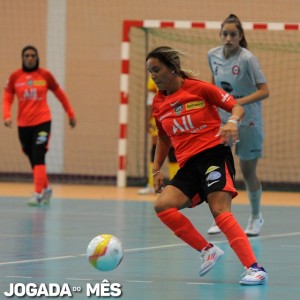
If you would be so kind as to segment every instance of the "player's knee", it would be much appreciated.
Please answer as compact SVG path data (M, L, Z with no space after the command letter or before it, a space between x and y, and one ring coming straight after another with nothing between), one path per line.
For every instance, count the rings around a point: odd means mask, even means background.
M161 199L159 197L154 206L154 208L155 212L158 213L165 211L169 209L182 209L186 207L190 207L192 204L191 200L189 199L179 202L180 201L175 202L170 199L168 200L167 198Z
M160 196L155 203L154 205L154 209L156 213L159 213L164 211L168 209L169 208L171 208L171 206L168 202L164 201L163 202L160 198Z
M221 209L211 208L211 212L214 218L218 217L223 211Z
M157 213L159 213L165 210L163 207L163 205L162 207L159 203L155 203L154 207L154 211Z
M231 200L229 196L227 196L227 193L220 192L216 192L209 195L208 196L208 202L210 210L214 218L215 218L222 213L231 211Z

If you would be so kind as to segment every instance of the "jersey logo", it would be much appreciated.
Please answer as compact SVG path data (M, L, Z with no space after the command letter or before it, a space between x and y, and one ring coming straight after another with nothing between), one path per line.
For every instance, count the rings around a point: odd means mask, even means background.
M179 103L179 104L175 106L174 111L176 115L180 115L183 110L183 105Z
M31 79L27 81L27 85L30 86L32 86L34 83L35 82Z
M48 133L46 131L42 131L38 133L38 136L36 140L36 144L39 145L47 142L48 138Z
M207 170L205 174L207 174L211 172L217 170L215 169L219 169L219 167L217 166L210 166Z
M209 174L206 179L206 181L209 181L219 179L221 177L221 173L217 171L213 171L210 173Z
M37 89L35 88L32 88L24 90L22 100L38 100Z
M187 104L186 105L186 110L192 110L194 109L201 108L205 107L205 102L203 101L193 101L195 102L191 102Z
M35 80L34 83L35 86L46 86L46 81L44 80Z
M207 184L208 188L209 187L215 183L220 181L218 180L208 183Z
M216 66L214 71L214 75L217 76L218 74L218 66Z
M173 133L176 134L179 129L181 132L188 131L186 130L190 131L190 130L195 128L195 127L192 122L190 114L186 116L182 116L181 119L182 122L179 123L180 118L178 121L175 118L173 121Z
M172 103L173 102L170 102L170 106L173 107L180 101L178 100L176 100L176 101Z
M221 85L222 89L226 91L227 93L231 93L233 90L233 88L230 83L225 81L221 81Z
M225 95L221 95L224 97L221 99L221 102L225 102L228 101L229 95L227 92Z
M238 75L240 72L240 67L237 65L236 65L232 67L232 72L234 75Z
M214 184L220 181L219 178L222 176L220 172L218 171L214 171L219 168L215 166L211 166L206 172L206 174L208 174L207 178L206 176L207 187L209 187Z

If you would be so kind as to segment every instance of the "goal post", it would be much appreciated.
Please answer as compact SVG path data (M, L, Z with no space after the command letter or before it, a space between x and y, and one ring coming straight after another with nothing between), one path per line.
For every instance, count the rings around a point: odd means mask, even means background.
M148 150L146 141L148 137L145 131L146 126L145 107L146 74L145 58L148 51L156 46L167 45L173 47L186 53L187 58L184 67L199 75L200 79L210 81L211 76L207 61L207 52L210 48L217 47L220 43L219 32L222 21L200 21L140 20L124 20L123 27L121 49L121 67L120 90L118 158L117 187L127 186L129 178L140 178L145 177L145 156ZM265 128L265 136L264 155L259 164L259 175L262 182L275 184L279 188L285 184L300 185L300 140L298 130L300 123L300 101L296 99L300 92L300 86L297 81L300 67L300 24L294 23L250 22L242 22L250 49L258 59L266 76L271 91L270 98L263 101L263 113ZM237 166L237 180L243 178Z

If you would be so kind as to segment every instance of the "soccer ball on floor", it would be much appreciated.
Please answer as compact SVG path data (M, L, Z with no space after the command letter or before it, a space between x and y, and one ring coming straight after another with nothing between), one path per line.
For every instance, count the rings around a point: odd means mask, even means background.
M91 240L87 248L87 256L90 263L95 268L100 271L110 271L114 269L119 265L122 260L123 256L123 248L122 244L120 240L114 236L110 234L102 234L97 236Z

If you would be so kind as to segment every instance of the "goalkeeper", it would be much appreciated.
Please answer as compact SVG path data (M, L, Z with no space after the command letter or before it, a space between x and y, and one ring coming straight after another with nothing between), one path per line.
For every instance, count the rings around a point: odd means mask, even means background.
M49 180L46 171L45 157L48 150L48 146L51 130L51 113L47 101L47 93L50 89L61 103L69 118L69 123L72 128L76 125L75 114L71 106L67 97L56 81L52 74L47 70L39 67L39 58L37 49L30 45L23 48L21 56L22 58L22 67L11 74L5 89L3 100L3 114L4 124L7 128L12 126L11 109L15 94L18 99L18 118L17 116L19 138L23 151L28 158L32 169L34 185L34 193L28 204L31 206L39 206L43 204L47 204L52 194L52 189L49 184Z

